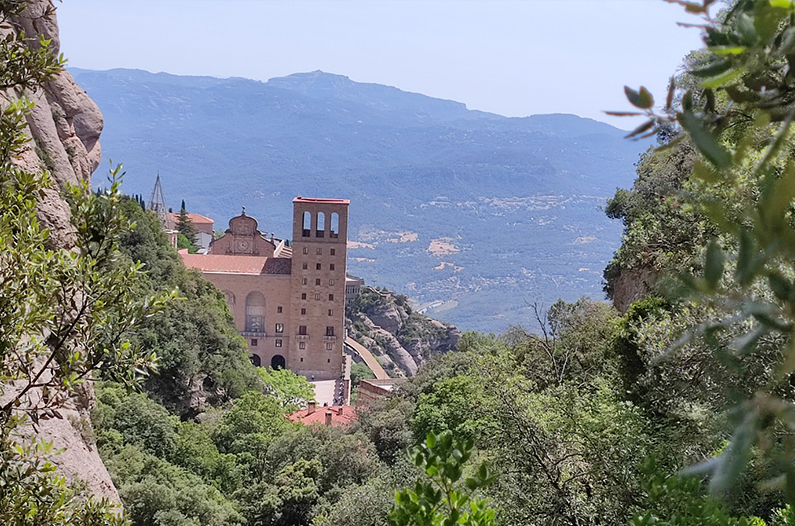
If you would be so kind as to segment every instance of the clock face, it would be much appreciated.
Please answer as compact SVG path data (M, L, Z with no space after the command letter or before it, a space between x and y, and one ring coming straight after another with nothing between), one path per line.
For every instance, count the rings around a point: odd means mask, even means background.
M237 247L238 251L244 251L248 250L249 246L249 242L246 240L242 239L237 241Z

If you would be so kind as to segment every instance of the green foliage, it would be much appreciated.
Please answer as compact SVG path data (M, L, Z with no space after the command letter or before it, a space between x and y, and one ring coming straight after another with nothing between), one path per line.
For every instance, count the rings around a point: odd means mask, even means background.
M181 300L171 303L158 318L144 320L135 336L135 341L144 348L155 350L158 354L160 374L149 377L145 389L181 415L197 414L205 408L189 405L191 389L202 388L210 405L218 405L229 399L238 397L248 390L261 388L262 383L254 366L250 364L244 340L238 334L223 295L197 272L185 268L163 232L158 219L150 212L143 211L133 200L125 200L124 209L136 222L138 228L125 234L121 241L121 249L132 260L141 262L147 272L147 281L142 287L143 292L177 288Z
M718 499L705 494L701 479L664 475L661 469L654 461L650 460L642 467L645 476L644 489L648 496L648 508L642 513L637 514L629 521L630 526L645 526L649 525L672 526L765 526L765 522L757 517L735 517L730 514Z
M795 172L789 135L795 109L792 96L795 90L788 71L793 61L795 5L788 1L760 1L740 0L734 3L719 23L709 16L709 1L686 6L688 10L704 16L706 49L687 73L695 82L682 83L683 93L673 96L678 87L673 83L665 114L657 115L651 108L644 111L653 123L678 123L699 154L690 176L688 203L714 225L716 236L702 256L703 270L683 275L681 293L697 305L705 315L669 347L669 354L688 345L710 349L712 361L758 381L747 382L733 393L722 386L731 408L732 440L719 456L702 467L711 474L710 487L715 492L728 492L738 481L756 446L772 462L771 485L783 490L787 503L795 503L795 475L789 467L795 459L795 450L781 430L793 420L792 397L788 384L795 362L792 342L795 335L795 297L792 293L795 255L795 231L792 220L792 203L795 196ZM757 366L763 377L749 375L748 366Z
M189 526L199 525L216 526L246 524L232 504L215 488L207 484L199 477L166 461L144 452L129 444L112 456L106 457L105 462L118 488L128 514L136 526L164 526L168 525Z
M450 526L458 524L472 526L486 526L495 524L495 511L490 508L486 500L476 496L476 491L493 482L493 477L484 463L467 477L463 471L472 454L473 442L461 440L448 431L437 435L430 433L424 443L412 449L409 454L416 466L422 470L427 479L417 482L413 488L406 488L397 493L395 499L396 503L390 515L390 524L397 526L429 526L433 525Z
M314 389L304 376L298 375L287 369L279 369L275 370L269 367L267 368L257 368L257 372L262 381L269 389L269 394L277 399L282 405L291 409L295 410L304 405L306 402L314 400Z
M195 252L197 249L197 231L190 218L188 215L183 201L182 206L177 218L176 228L179 233L179 236L190 245L191 252ZM178 247L181 248L188 248L186 247Z

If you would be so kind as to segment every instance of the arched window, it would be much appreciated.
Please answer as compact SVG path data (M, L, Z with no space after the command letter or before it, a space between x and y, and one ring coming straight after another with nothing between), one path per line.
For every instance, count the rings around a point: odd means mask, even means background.
M304 237L309 237L311 230L311 215L308 211L304 211L302 215L302 230L303 228L302 235Z
M236 304L236 300L234 295L231 291L225 290L223 292L226 298L226 300L230 309L231 311Z
M254 366L259 367L261 366L261 357L255 354L251 354L250 357L250 361Z
M261 292L250 292L246 299L246 305L245 332L264 332L265 304L265 299Z
M286 363L285 359L282 355L274 355L271 361L271 368L275 370L283 369L286 367Z
M325 231L325 215L323 212L319 212L317 215L316 237L320 238L324 237Z
M339 234L339 213L331 213L330 234L330 238L338 238Z

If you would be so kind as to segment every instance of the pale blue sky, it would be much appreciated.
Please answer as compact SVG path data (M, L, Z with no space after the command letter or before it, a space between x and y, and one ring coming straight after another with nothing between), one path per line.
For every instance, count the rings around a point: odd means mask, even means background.
M58 6L63 51L72 66L92 69L133 68L189 75L238 76L261 80L316 69L349 76L353 80L391 85L402 89L466 103L469 108L515 116L557 112L572 113L631 129L633 122L605 117L603 110L627 109L622 86L644 84L663 100L668 79L688 51L701 46L699 30L679 28L676 21L695 21L679 7L657 0L137 0L66 0Z

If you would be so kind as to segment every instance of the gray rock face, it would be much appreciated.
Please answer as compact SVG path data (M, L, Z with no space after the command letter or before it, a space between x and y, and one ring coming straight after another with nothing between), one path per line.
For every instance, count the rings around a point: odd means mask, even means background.
M420 366L435 354L454 350L460 338L460 331L455 327L412 312L407 302L387 291L373 292L363 292L378 301L368 303L368 307L362 312L350 313L354 317L347 323L352 329L352 336L374 353L391 376L412 376L416 374Z
M70 249L74 242L74 232L70 224L69 208L60 196L60 190L66 185L88 180L102 158L99 137L103 127L103 118L97 106L75 82L68 72L64 71L36 92L26 94L35 105L27 121L27 132L32 139L16 164L30 173L44 169L51 173L53 187L43 192L38 207L38 217L43 226L50 230L49 249ZM69 480L83 480L92 494L120 503L118 493L92 442L89 413L94 403L93 390L86 384L81 394L61 409L41 415L37 429L30 428L28 432L54 444L55 449L64 449L63 453L54 456L52 460ZM22 28L28 37L33 37L29 45L37 47L39 34L52 41L51 50L56 56L60 51L59 33L52 0L29 0L27 11L12 22ZM14 29L0 29L0 36L5 36ZM6 395L13 393L13 386L5 385ZM15 96L11 93L5 93L10 99Z

